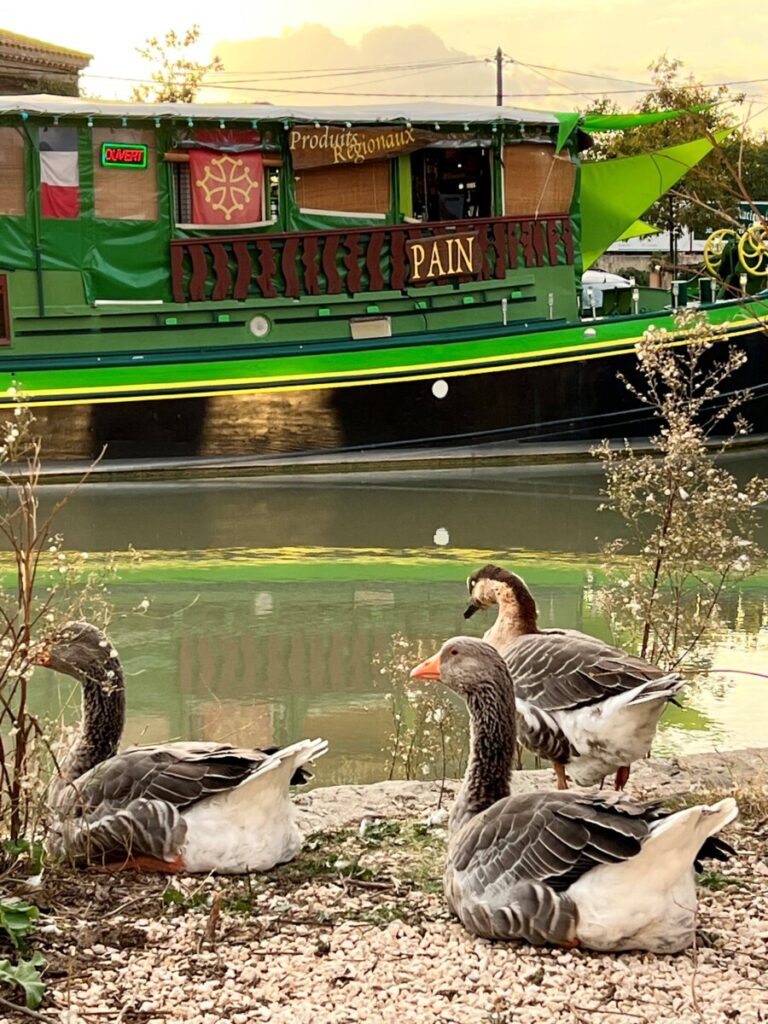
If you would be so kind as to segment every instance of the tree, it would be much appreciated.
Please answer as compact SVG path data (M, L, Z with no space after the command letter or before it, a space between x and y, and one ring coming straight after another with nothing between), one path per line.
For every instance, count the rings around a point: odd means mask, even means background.
M600 159L635 155L679 144L732 126L725 104L742 103L744 95L731 93L727 86L708 87L696 81L692 75L683 78L683 61L664 55L650 66L654 88L632 108L636 113L649 113L673 109L689 112L676 119L614 133L601 140L593 153L587 151L586 158ZM670 233L669 259L674 266L677 258L677 241L684 227L703 234L736 218L739 198L743 198L734 176L732 167L739 141L738 136L724 148L718 147L686 175L682 182L665 194L646 215L648 220ZM748 147L742 147L742 155L747 157L752 168L760 157L762 146L750 137ZM604 97L591 106L588 112L613 113L618 108Z
M163 38L153 37L147 39L143 48L136 47L136 52L154 67L150 77L154 85L142 84L132 90L132 100L139 102L178 103L193 101L206 75L223 69L223 62L215 55L210 63L202 64L189 58L187 50L199 41L200 27L196 23L181 36L173 30L168 31Z
M733 584L749 575L766 558L756 539L761 506L768 498L768 480L755 476L742 487L720 460L737 435L748 433L749 426L739 412L747 393L733 390L732 375L745 363L746 355L734 347L719 355L720 336L702 311L689 308L677 313L674 332L687 335L687 345L674 347L666 330L650 326L637 346L638 372L634 383L622 378L632 396L653 411L658 428L647 452L636 452L627 441L620 449L605 441L593 451L601 460L605 476L606 508L618 513L622 521L622 536L605 549L613 562L598 596L614 630L646 657L670 670L695 654L718 618L722 597ZM617 555L635 556L615 562Z

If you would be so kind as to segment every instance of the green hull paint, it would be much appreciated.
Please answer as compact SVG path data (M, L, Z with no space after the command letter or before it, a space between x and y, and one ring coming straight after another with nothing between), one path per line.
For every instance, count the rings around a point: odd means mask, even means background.
M479 372L486 373L542 361L608 357L632 348L650 322L673 331L672 316L655 314L567 325L545 322L516 324L506 330L488 325L460 330L447 325L435 335L427 329L415 334L363 342L326 338L280 343L271 337L244 346L240 336L246 325L234 323L186 326L176 325L160 331L132 325L129 332L123 325L111 354L100 331L87 338L102 353L97 357L85 350L85 336L78 331L56 338L56 351L30 357L32 349L40 353L32 335L0 356L7 366L4 385L16 384L33 403L46 404L105 400L121 397L227 393L240 390L291 389ZM766 321L765 305L759 300L750 304L728 303L711 308L708 315L714 324L727 325L728 336L736 337ZM142 344L149 335L156 344L157 334L166 342L163 348ZM327 325L328 334L340 329L338 322ZM297 324L292 324L292 335L299 333Z

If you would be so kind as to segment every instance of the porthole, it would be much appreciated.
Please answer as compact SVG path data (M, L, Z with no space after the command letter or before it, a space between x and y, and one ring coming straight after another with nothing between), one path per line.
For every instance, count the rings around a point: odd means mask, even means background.
M271 328L270 322L265 316L257 315L252 318L249 324L249 329L254 336L259 338L267 336Z

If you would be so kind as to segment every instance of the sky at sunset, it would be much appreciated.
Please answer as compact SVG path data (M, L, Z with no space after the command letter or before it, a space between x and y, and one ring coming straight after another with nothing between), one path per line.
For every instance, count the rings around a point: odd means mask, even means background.
M682 59L693 74L706 83L763 80L733 87L747 92L754 126L768 128L768 70L764 42L768 37L768 3L749 0L631 0L545 0L474 0L471 4L434 0L391 0L385 5L369 5L356 0L282 0L278 3L233 2L223 5L204 0L134 0L122 6L87 1L70 5L41 0L32 5L0 4L0 27L94 54L83 84L89 94L112 98L129 96L133 78L146 78L146 66L133 51L148 36L198 23L202 32L197 58L206 62L214 52L224 60L225 70L199 98L205 101L246 101L258 99L296 105L344 103L391 103L410 98L430 98L492 104L495 100L495 71L486 61L500 45L508 59L504 76L505 96L511 105L556 109L583 108L594 96L609 93L627 109L643 93L650 62L664 53Z

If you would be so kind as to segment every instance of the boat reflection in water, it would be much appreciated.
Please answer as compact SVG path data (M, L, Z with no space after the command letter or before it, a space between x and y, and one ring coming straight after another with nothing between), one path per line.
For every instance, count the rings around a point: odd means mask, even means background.
M131 743L193 737L259 745L288 742L297 735L324 735L332 749L323 762L320 783L365 782L387 777L390 754L384 749L393 724L387 694L400 682L385 668L397 634L409 642L413 663L452 634L484 631L491 619L478 616L467 624L462 617L467 573L490 559L518 570L533 587L543 624L576 628L608 638L608 630L589 600L600 558L596 551L617 526L610 516L597 513L601 475L595 465L517 469L399 474L361 479L196 482L192 484L88 486L80 492L62 514L61 525L68 547L92 551L125 550L128 542L145 554L141 563L128 562L112 592L117 611L110 629L127 670L129 714L124 741ZM747 675L724 675L689 686L684 709L668 709L656 745L665 754L739 747L763 742L768 729L768 710L757 689L761 682ZM724 631L714 640L713 664L722 668L756 669L767 648L766 579L752 578L740 595L725 600ZM45 677L35 695L39 710L54 712L70 690L68 680ZM741 478L765 471L766 457L741 455L732 465ZM146 615L135 612L146 595L151 601ZM58 489L49 489L46 502L58 497Z

